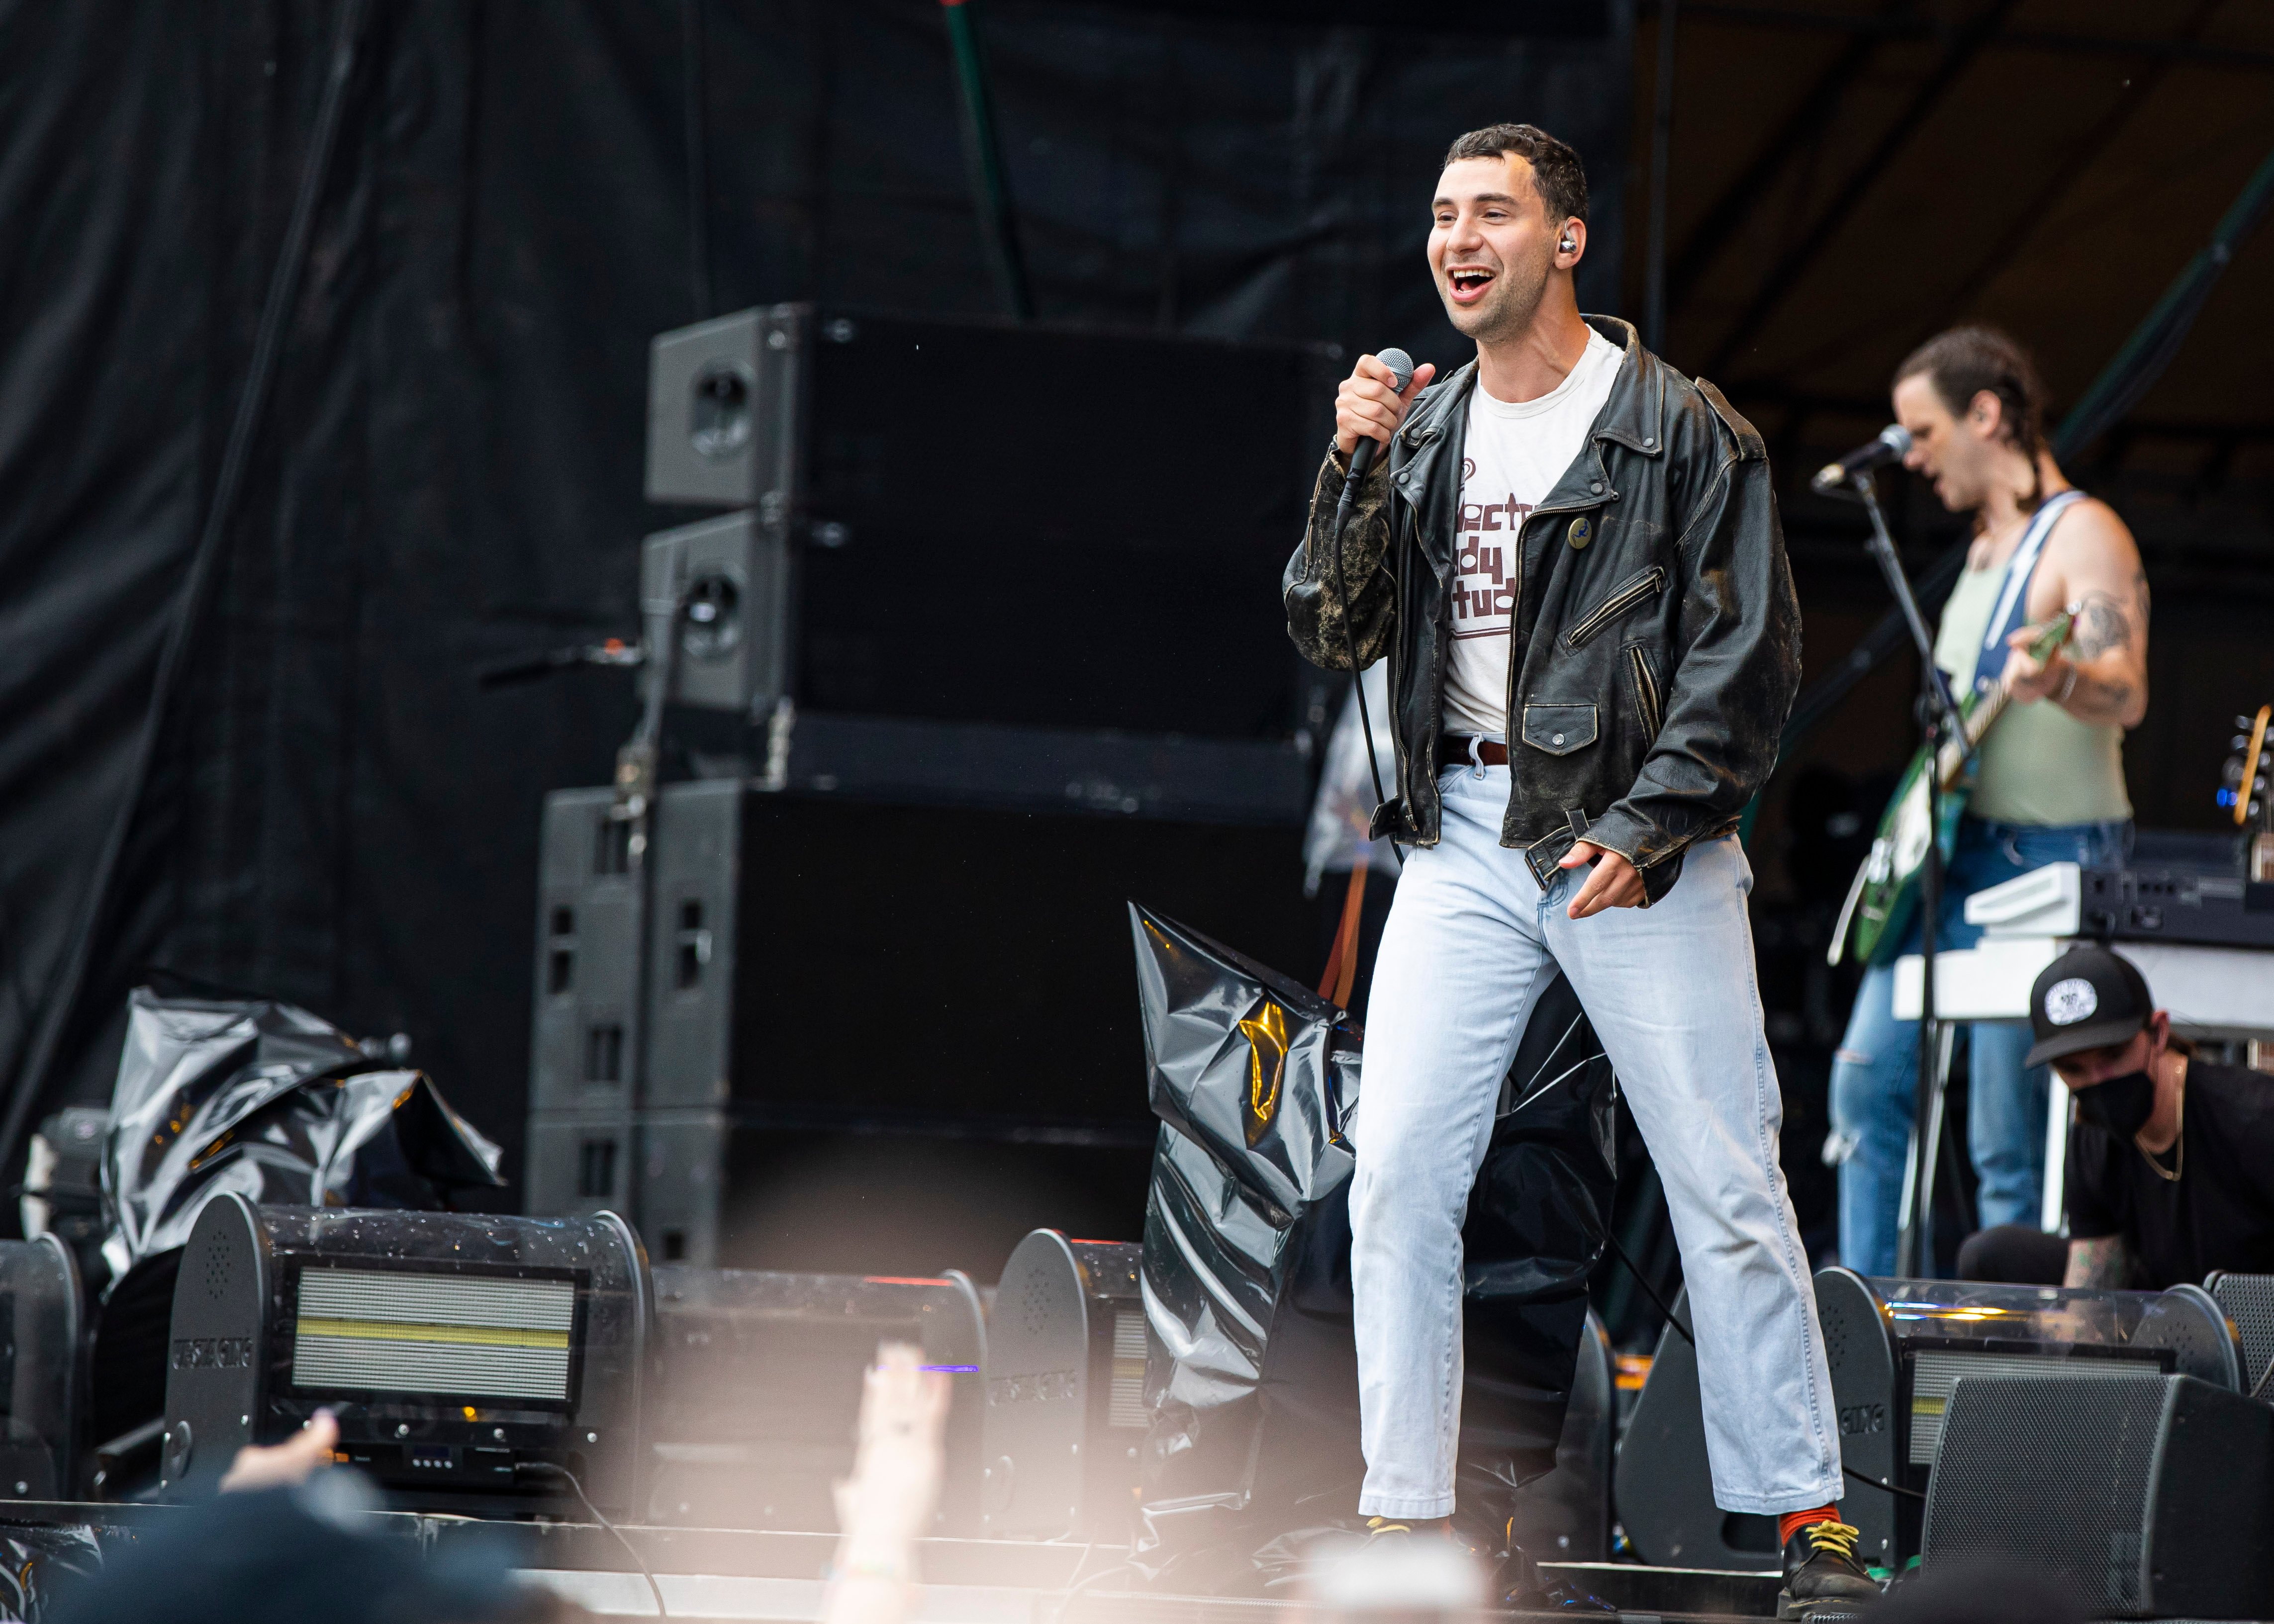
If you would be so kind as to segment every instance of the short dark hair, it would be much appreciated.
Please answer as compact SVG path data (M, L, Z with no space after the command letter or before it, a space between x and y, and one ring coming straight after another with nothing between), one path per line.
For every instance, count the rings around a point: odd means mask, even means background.
M2036 466L2044 449L2044 388L2030 354L2007 332L1984 325L1967 325L1946 330L1917 347L1896 369L1890 387L1915 376L1924 376L1952 415L1963 416L1977 395L1987 390L2001 402L2001 435ZM2023 506L2034 509L2041 495L2039 479Z
M1588 190L1582 161L1574 148L1532 124L1503 123L1466 133L1456 139L1448 150L1441 169L1465 160L1495 157L1510 154L1525 158L1532 168L1536 189L1554 225L1568 218L1587 220Z

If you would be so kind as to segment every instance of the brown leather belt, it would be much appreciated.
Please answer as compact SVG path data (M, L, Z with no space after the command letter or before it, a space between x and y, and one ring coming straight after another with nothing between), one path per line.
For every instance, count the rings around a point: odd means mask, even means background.
M1505 766L1509 761L1507 747L1501 742L1470 736L1447 733L1442 737L1439 756L1439 766L1450 766L1479 761L1487 765ZM1475 748L1475 756L1472 756L1472 743Z

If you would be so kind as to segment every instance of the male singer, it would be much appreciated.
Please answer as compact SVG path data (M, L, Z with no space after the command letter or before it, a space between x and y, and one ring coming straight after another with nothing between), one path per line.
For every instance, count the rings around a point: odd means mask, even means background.
M1337 437L1284 587L1291 635L1307 659L1332 669L1389 659L1397 779L1375 823L1409 849L1374 971L1351 1207L1366 1478L1358 1511L1379 1534L1450 1515L1462 1383L1462 1214L1537 981L1553 960L1569 978L1597 1029L1662 1176L1688 1282L1716 1500L1727 1511L1780 1516L1785 1545L1785 1617L1877 1595L1836 1508L1842 1480L1832 1392L1808 1268L1777 1157L1781 1101L1765 1035L1746 908L1751 872L1734 832L1741 809L1771 768L1800 670L1799 620L1761 438L1710 386L1686 380L1642 348L1627 323L1578 313L1572 277L1586 250L1586 188L1578 154L1534 127L1479 130L1453 143L1434 190L1427 260L1451 323L1477 344L1477 359L1433 387L1425 365L1404 391L1370 355L1339 387ZM1354 493L1337 575L1329 533L1353 448L1367 436L1387 449Z

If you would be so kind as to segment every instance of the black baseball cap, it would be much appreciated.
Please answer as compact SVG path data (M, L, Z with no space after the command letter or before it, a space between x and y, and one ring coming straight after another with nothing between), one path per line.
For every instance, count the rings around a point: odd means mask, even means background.
M2032 1066L2084 1050L2127 1041L2145 1026L2154 1010L2153 997L2140 971L2129 960L2098 944L2079 944L2060 956L2038 974L2030 992L2030 1014L2035 1041L2023 1063Z

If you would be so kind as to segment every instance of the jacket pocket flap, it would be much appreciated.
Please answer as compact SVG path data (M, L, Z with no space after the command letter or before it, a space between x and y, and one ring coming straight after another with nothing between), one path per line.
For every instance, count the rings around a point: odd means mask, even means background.
M1555 756L1566 755L1595 742L1598 732L1598 707L1593 703L1525 703L1523 713L1522 734L1525 744Z
M1660 566L1653 565L1622 583L1567 631L1564 640L1567 647L1576 648L1617 618L1660 590L1666 582L1666 572Z

